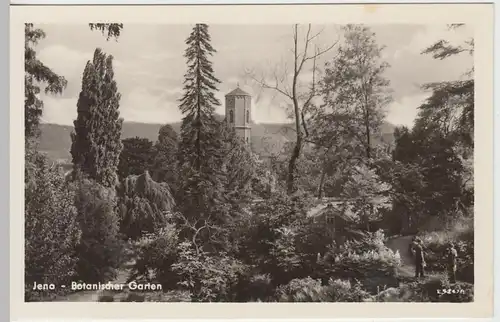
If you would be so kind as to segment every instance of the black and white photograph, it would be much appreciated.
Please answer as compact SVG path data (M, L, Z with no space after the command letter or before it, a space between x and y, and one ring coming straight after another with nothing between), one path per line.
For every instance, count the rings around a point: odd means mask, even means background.
M474 301L474 212L475 29L467 23L420 24L416 23L337 24L333 18L331 23L249 24L221 24L201 21L183 24L133 23L114 21L65 24L24 22L24 302L417 302L462 303Z

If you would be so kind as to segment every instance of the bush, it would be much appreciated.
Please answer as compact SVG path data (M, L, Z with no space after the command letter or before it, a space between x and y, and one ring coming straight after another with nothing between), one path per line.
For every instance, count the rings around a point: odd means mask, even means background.
M116 198L115 191L104 187L93 181L84 179L80 181L75 201L76 208L78 209L78 219L82 232L81 244L76 248L79 259L77 268L78 276L82 281L90 283L101 282L115 278L116 269L121 263L121 257L123 246L118 234L119 226L118 218L115 212L116 204Z
M188 291L181 291L173 290L175 291L163 292L145 293L145 301L148 302L192 302L191 295Z
M164 289L175 286L177 282L175 274L172 271L171 266L177 261L178 230L174 226L170 224L165 227L152 234L148 234L135 243L136 253L137 258L131 273L129 280L139 280L149 282L160 283Z
M352 281L360 281L364 288L371 293L375 293L379 292L381 287L398 286L397 268L401 265L401 260L399 253L395 253L383 244L384 236L380 231L376 233L368 233L363 239L353 242L349 242L342 246L337 251L334 247L326 254L325 259L322 263L322 279L335 278L346 279Z
M272 284L272 280L270 274L248 274L248 276L243 275L238 285L236 292L236 301L241 302L253 302L258 301L269 302L274 295L275 290Z
M77 220L77 211L73 204L74 198L74 191L65 180L64 174L60 168L52 166L44 156L28 149L26 154L25 197L25 301L31 301L56 295L56 291L32 291L33 283L46 284L55 284L57 290L60 284L66 284L74 278L77 259L75 255L75 248L79 242L81 234Z
M353 287L350 281L337 279L337 280L330 279L327 285L322 286L321 281L308 277L304 279L295 279L285 286L280 286L277 290L276 294L278 301L283 302L362 302L369 297L369 294L363 290L360 283L355 283Z
M446 262L444 259L445 252L449 242L453 242L457 251L457 270L456 275L457 279L469 283L474 283L474 239L473 222L468 222L458 221L450 230L437 232L428 233L422 237L426 252L426 258L427 270L431 271L446 272Z
M184 242L179 244L178 257L178 261L172 265L173 272L177 274L178 284L181 289L190 293L193 301L198 302L231 301L236 297L235 290L237 287L239 278L244 272L245 267L241 262L222 253L215 255L207 253L202 250L194 249L190 242Z

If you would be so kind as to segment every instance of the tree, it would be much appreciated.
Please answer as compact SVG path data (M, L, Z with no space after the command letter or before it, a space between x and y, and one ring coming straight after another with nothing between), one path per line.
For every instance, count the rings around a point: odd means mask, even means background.
M33 149L27 149L25 168L25 214L24 218L25 234L25 300L35 300L39 294L46 298L56 295L57 291L33 291L34 282L41 284L55 284L58 289L60 285L68 283L75 278L75 271L77 259L75 255L75 250L80 241L81 232L77 220L77 212L74 204L74 189L66 182L62 170L53 164L44 156Z
M86 283L94 283L106 281L114 278L121 259L122 251L122 246L119 237L119 219L115 211L117 205L116 190L114 188L107 188L92 180L85 179L81 179L76 182L78 186L74 203L78 212L78 222L82 232L81 241L76 250L79 261L77 267L78 277Z
M130 175L138 175L143 174L145 170L150 170L155 153L153 146L153 142L146 138L133 137L135 138L129 138L122 140L123 148L120 155L120 159L118 167L118 174L120 178L124 178Z
M313 47L315 39L321 35L322 31L316 33L312 33L312 28L310 23L308 26L303 46L299 42L299 24L293 25L293 68L291 81L289 81L289 73L285 65L283 75L274 74L274 84L271 84L264 79L261 80L253 79L264 88L273 90L284 96L290 101L293 110L292 117L294 121L296 136L296 140L289 159L287 175L287 190L290 195L297 190L297 163L301 155L303 146L309 135L309 128L307 124L307 117L310 111L313 107L314 100L318 95L317 72L316 63L317 59L332 49L336 44L336 42L329 46L323 49L316 46ZM303 90L303 85L300 80L309 63L312 63L312 73L311 80L306 90ZM315 49L312 53L310 49Z
M474 80L473 76L474 68L465 72L465 80L447 81L425 84L423 88L432 92L432 95L419 107L420 113L419 118L420 122L425 122L428 126L432 126L436 127L447 135L452 136L456 141L462 145L461 149L467 156L471 156L474 143ZM440 40L422 51L423 54L430 54L436 59L442 60L452 56L464 53L471 55L474 53L474 40L470 39L461 45L451 45L447 40ZM448 27L454 29L463 27L463 24L455 24Z
M25 138L38 137L40 118L43 112L43 102L39 96L42 90L42 85L45 85L43 89L44 93L57 94L61 94L67 85L67 80L62 76L55 73L36 57L36 52L34 48L38 42L46 37L45 32L39 28L34 28L34 24L26 22L25 27ZM106 31L108 40L113 37L118 38L123 27L123 24L113 24L91 23L89 25L91 30L99 30L104 34Z
M326 107L330 109L344 111L354 117L355 122L352 126L353 133L355 133L357 140L365 148L365 155L368 160L372 157L373 137L378 132L385 113L385 109L392 100L389 89L389 82L383 75L389 65L381 58L383 48L376 43L375 34L369 28L362 25L348 25L343 28L346 42L339 47L338 54L334 59L326 63L325 73L322 83L323 100Z
M177 134L170 125L166 124L160 128L157 141L154 146L155 154L152 167L152 176L155 181L160 182L167 182L176 192L177 176L178 178L177 167L178 139Z
M122 181L117 190L120 201L119 209L120 215L121 232L128 238L136 239L147 233L153 233L158 229L165 227L167 223L167 214L174 210L175 202L168 184L155 182L150 176L148 170L140 175L130 175Z
M222 202L223 196L222 190L224 177L220 167L223 163L223 145L220 135L220 125L214 115L215 107L220 105L219 100L215 97L216 85L220 82L214 75L212 64L207 57L216 52L210 43L210 36L208 32L208 26L204 24L196 24L186 42L188 46L184 55L187 59L188 69L185 75L184 88L184 94L181 99L180 109L184 115L181 127L181 138L179 146L179 167L182 182L179 191L180 204L185 217L208 218Z
M118 39L121 34L121 32L123 28L123 24L115 23L89 23L89 26L91 30L96 30L101 31L103 35L105 35L107 40L111 39L112 38Z
M83 74L82 87L77 105L78 116L74 123L74 131L71 135L72 141L71 151L75 175L81 173L106 187L114 187L117 182L117 171L122 145L120 139L123 120L119 116L119 105L120 97L114 75L112 62L114 58L103 53L101 49L96 49L92 61L88 61Z
M38 43L41 40L46 36L42 29L34 28L32 23L25 23L25 101L24 105L25 111L25 136L27 139L39 136L39 127L40 121L43 111L43 102L40 98L39 95L42 90L42 85L45 85L43 89L44 93L57 94L61 94L67 85L67 80L62 76L55 73L41 61L37 59L36 52L34 48Z
M251 186L254 176L256 163L254 157L248 148L236 134L233 128L229 128L225 124L221 124L221 134L225 147L223 167L225 179L225 200L235 208L240 209L247 204L251 195Z

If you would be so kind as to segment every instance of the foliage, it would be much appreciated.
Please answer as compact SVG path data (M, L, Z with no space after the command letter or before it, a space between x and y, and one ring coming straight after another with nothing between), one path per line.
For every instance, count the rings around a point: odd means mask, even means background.
M175 201L167 183L158 183L153 180L147 171L139 176L134 175L129 176L122 181L117 190L120 203L119 207L120 223L121 231L127 238L136 239L140 237L144 233L153 233L155 229L163 227L167 222L166 213L173 212L175 205Z
M222 124L221 127L221 134L225 147L225 156L223 165L225 180L225 199L231 207L233 211L241 212L241 208L247 205L250 200L251 194L251 183L255 173L256 163L251 152L236 134L233 128L229 128Z
M251 271L247 276L243 275L240 279L237 287L236 298L235 300L239 302L253 302L257 301L262 302L269 302L273 300L274 296L274 290L272 280L270 274L254 274L253 275Z
M103 186L94 181L84 179L77 182L78 186L75 199L75 205L78 211L78 221L82 231L81 242L77 248L77 253L79 260L77 270L79 279L87 283L107 281L115 276L115 269L121 264L122 244L119 237L119 219L115 211L116 207L116 192L112 189Z
M91 30L96 30L101 31L103 35L105 35L107 40L114 38L117 40L121 34L121 32L123 28L123 24L117 23L89 23L89 26Z
M42 296L46 298L50 295L55 295L56 291L33 291L33 284L55 284L57 290L61 284L66 284L74 278L76 261L75 248L80 240L81 232L78 226L76 209L73 205L74 191L65 180L64 175L60 168L52 164L42 155L29 147L26 151L25 202L25 300L33 300Z
M385 178L393 187L392 194L395 210L401 214L411 215L402 226L404 230L410 227L422 227L430 218L438 218L444 222L453 220L466 213L468 208L473 204L473 188L468 184L468 180L463 179L469 176L467 165L454 149L454 142L451 138L417 123L412 131L403 128L397 132L395 149L393 153L394 161L388 170L384 173Z
M177 165L177 159L178 139L177 134L169 124L162 126L159 131L158 139L154 146L155 153L152 166L151 172L153 179L157 182L167 182L174 192L177 191L176 185L178 180Z
M397 275L397 269L401 264L401 259L399 253L395 253L385 246L383 233L379 231L375 233L367 233L365 237L357 241L348 242L338 247L333 247L325 254L321 264L321 274L317 274L324 280L330 277L359 281L367 291L373 293L383 286L393 286L398 284Z
M78 116L74 123L74 131L71 135L72 141L71 151L75 175L81 173L105 187L114 187L117 182L117 169L122 146L120 139L123 119L119 118L119 105L120 95L117 90L112 63L114 57L105 55L100 49L95 49L93 61L88 61L83 74L82 87L77 105Z
M352 285L351 281L341 280L337 279L337 280L330 279L327 285L323 286L320 280L315 280L309 277L302 279L295 279L285 286L280 286L277 290L277 297L280 302L360 302L369 297L368 292L364 291L359 283Z
M326 62L323 81L321 85L325 107L338 113L354 116L353 122L348 122L352 134L356 137L356 141L365 148L365 157L369 159L372 157L372 135L378 131L385 113L385 109L392 100L388 86L389 82L384 76L384 72L389 66L382 58L383 47L379 46L376 42L375 34L367 27L362 25L348 25L343 28L345 41L339 46L338 53L333 60Z
M176 287L177 281L171 267L177 260L178 230L173 224L168 224L153 233L141 237L136 243L136 261L131 273L129 280L134 280L160 283L164 289Z
M353 172L344 186L344 191L342 194L352 206L352 211L358 216L361 223L365 226L367 231L370 231L370 224L381 219L384 211L389 210L391 206L390 199L386 196L386 192L390 189L390 186L383 182L377 174L375 170L365 166L356 166L352 168Z
M180 101L181 112L185 115L182 121L178 158L179 156L180 177L182 181L179 186L179 210L189 219L194 217L204 219L216 214L212 219L217 222L224 222L224 214L219 212L217 208L222 206L224 181L221 165L224 163L223 146L219 130L219 123L215 117L215 107L221 104L215 96L216 86L220 81L213 74L213 69L208 57L214 54L215 50L210 43L210 36L208 32L208 26L204 24L196 24L186 42L188 46L184 55L187 59L188 69L185 75L184 88L184 93Z
M155 152L153 148L153 142L146 138L133 137L135 138L129 138L122 140L123 148L121 152L118 167L118 174L120 178L124 178L130 175L138 175L142 174L147 170L151 170L152 166L151 165Z
M426 84L422 87L433 92L424 104L419 107L420 110L419 119L429 126L433 126L441 129L454 138L456 143L461 145L465 150L464 152L470 155L474 144L474 84L473 73L474 69L465 72L466 79L455 81L448 81ZM472 56L474 52L474 40L470 39L466 41L461 45L452 45L447 41L442 39L423 50L422 54L430 54L436 59L442 60L459 54L466 53ZM462 25L456 25L449 29L454 29L462 27Z
M188 291L182 291L172 290L174 291L163 292L159 292L148 294L146 294L145 299L146 302L190 302L192 301L191 296Z
M179 287L190 292L194 302L203 302L230 301L234 298L233 289L237 286L239 274L242 274L245 268L241 262L222 253L216 255L207 253L203 251L198 251L192 247L191 243L187 242L183 242L179 244L178 261L172 266L172 270L177 274Z
M443 260L446 249L450 242L454 243L458 255L457 260L457 270L456 275L458 280L470 283L474 283L474 235L473 222L470 217L465 220L457 221L454 226L448 228L444 231L433 232L425 234L421 237L424 243L426 252L426 261L428 270L446 272L446 264Z
M39 136L39 127L40 121L43 111L43 102L39 96L42 90L47 94L61 94L67 85L67 80L63 77L55 73L47 66L37 58L35 47L40 40L44 39L46 35L42 29L37 28L31 23L25 23L25 55L24 59L25 77L25 100L24 104L25 124L25 136L27 139Z

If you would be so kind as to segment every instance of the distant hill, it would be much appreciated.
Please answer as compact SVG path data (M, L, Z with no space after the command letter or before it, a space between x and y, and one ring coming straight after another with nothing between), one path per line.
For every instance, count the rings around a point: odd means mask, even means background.
M294 140L294 132L292 124L278 123L256 123L252 125L252 149L256 152L264 155L277 152L282 149L284 144ZM53 124L41 124L40 150L48 155L50 159L68 162L71 158L70 151L71 141L70 134L73 130L73 126ZM141 137L146 138L154 142L157 140L159 128L164 124L128 122L124 122L122 130L122 138ZM381 135L383 142L392 143L395 126L389 123L385 123L382 127L381 131ZM175 122L170 124L177 133L179 133L181 122Z

